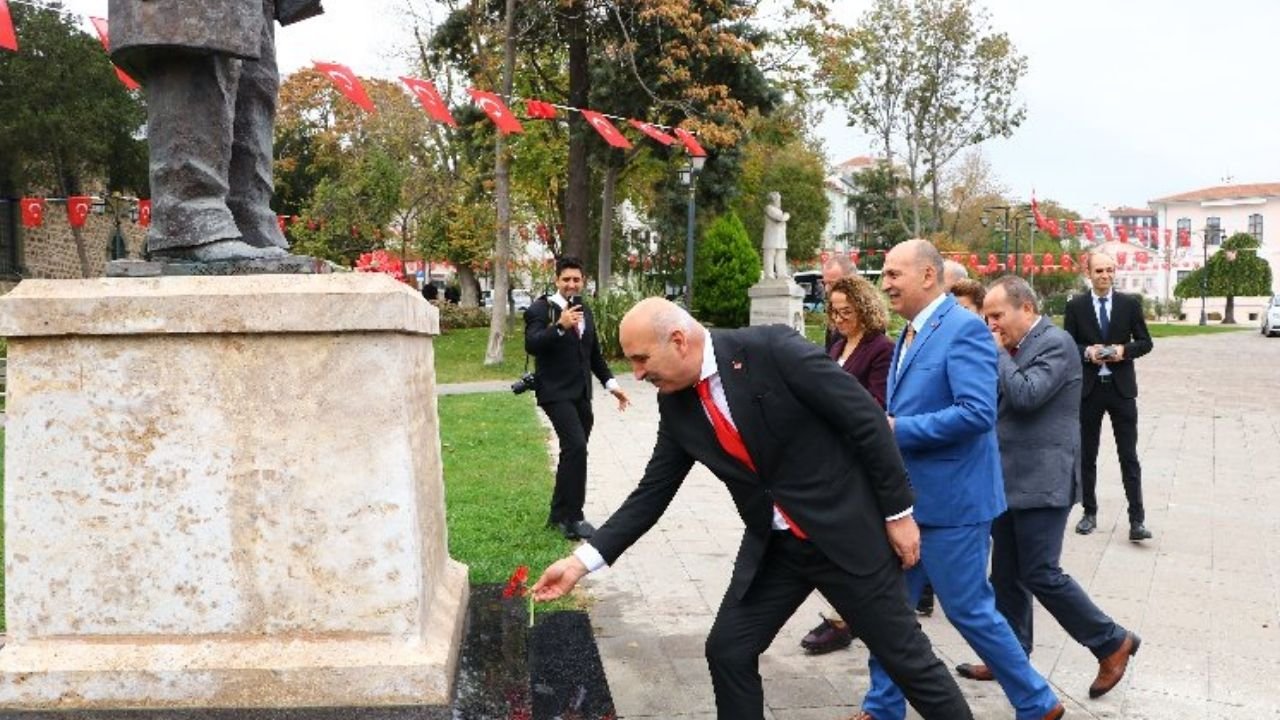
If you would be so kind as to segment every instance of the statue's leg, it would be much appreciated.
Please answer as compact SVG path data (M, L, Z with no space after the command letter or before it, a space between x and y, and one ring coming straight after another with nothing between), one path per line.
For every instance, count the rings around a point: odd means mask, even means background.
M279 82L274 40L274 2L264 0L264 20L258 61L243 61L235 102L234 138L230 168L230 193L228 204L245 243L260 248L288 248L288 243L278 225L276 215L270 206L273 193L273 130L276 113Z
M146 243L151 252L180 250L241 237L227 203L228 187L227 176L231 157L235 88L239 78L240 61L223 56L174 53L170 58L154 63L145 81L147 95L152 205L152 222Z

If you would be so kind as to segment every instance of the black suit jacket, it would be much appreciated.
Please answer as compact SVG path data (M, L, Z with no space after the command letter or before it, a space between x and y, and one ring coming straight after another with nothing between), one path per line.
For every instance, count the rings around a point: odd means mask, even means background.
M592 397L590 377L593 373L603 384L614 377L602 355L591 310L584 306L584 332L580 338L573 330L559 332L557 323L562 311L544 295L535 300L525 312L525 350L534 357L538 383L535 391L538 404Z
M1084 349L1095 344L1124 345L1124 360L1109 364L1117 390L1124 397L1133 398L1137 396L1136 376L1133 361L1151 351L1153 343L1144 319L1141 301L1132 296L1112 291L1113 307L1109 309L1109 332L1106 338L1102 336L1094 306L1093 293L1090 291L1075 297L1067 303L1064 319L1064 328L1076 342L1083 365L1082 395L1087 397L1095 386L1100 367L1084 358Z
M729 589L741 598L750 585L772 533L772 505L776 502L833 562L854 575L867 575L883 568L894 556L886 535L885 518L906 510L913 502L906 471L883 410L859 383L815 346L788 327L782 325L711 331L719 373L733 420L758 470L753 472L722 450L694 388L659 396L660 420L656 444L640 484L589 541L610 565L652 526L667 508L694 462L701 462L725 484L746 527Z

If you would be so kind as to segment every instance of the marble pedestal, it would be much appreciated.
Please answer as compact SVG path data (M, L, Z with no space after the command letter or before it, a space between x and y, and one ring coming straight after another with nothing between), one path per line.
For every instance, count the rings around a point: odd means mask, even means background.
M804 325L803 304L804 290L789 279L784 278L762 280L748 289L750 301L750 325L784 324L794 328L803 335L805 330Z
M5 566L8 643L0 652L0 709L17 710L445 706L450 699L467 597L466 567L448 558L431 336L438 333L438 312L414 291L384 275L357 273L301 276L114 278L72 281L26 280L0 302L0 333L9 337L5 470Z

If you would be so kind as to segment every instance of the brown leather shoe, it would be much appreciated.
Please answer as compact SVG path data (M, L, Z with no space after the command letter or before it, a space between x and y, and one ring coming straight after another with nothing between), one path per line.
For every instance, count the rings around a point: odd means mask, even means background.
M1043 720L1058 720L1065 715L1065 707L1060 703L1044 716Z
M995 679L993 674L987 666L983 664L976 664L962 663L955 667L956 672L962 677L967 679L981 681L992 681Z
M1099 661L1099 668L1097 676L1089 688L1089 697L1094 698L1102 696L1112 689L1124 677L1130 658L1137 653L1142 640L1134 632L1128 632L1125 639L1116 651Z

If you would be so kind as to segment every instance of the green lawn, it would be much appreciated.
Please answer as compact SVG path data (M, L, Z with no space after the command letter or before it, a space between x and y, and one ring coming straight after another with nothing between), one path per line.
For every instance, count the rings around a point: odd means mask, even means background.
M570 552L572 544L545 526L554 478L547 449L548 432L536 417L537 410L530 395L492 394L440 396L439 408L447 502L450 556L469 565L472 584L504 582L518 565L528 565L532 582L544 567Z
M1216 324L1203 326L1195 325L1164 323L1149 323L1148 328L1153 338L1184 336L1230 332L1238 332L1248 330L1257 331L1253 327L1245 325L1225 325Z

